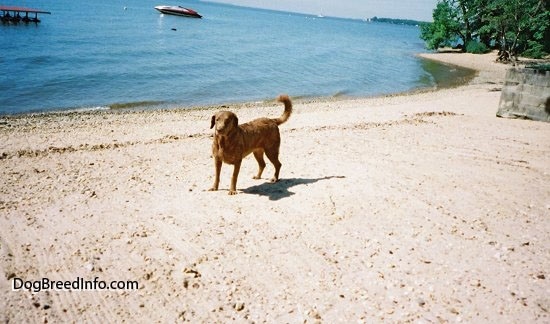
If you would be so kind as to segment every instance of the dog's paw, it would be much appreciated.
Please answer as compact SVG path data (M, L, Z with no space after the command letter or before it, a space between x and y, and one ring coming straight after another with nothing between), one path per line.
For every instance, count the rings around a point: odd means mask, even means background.
M235 190L229 190L228 195L236 195L238 192Z
M207 190L209 191L217 191L218 189L214 187L213 187L209 189Z
M257 176L253 176L252 179L259 180L257 179L261 179L261 177Z
M280 179L276 178L272 178L268 181L271 183L274 183L278 181Z

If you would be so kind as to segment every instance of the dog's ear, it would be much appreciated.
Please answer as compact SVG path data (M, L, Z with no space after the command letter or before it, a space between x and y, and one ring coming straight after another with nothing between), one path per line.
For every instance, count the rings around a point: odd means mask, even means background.
M233 121L235 127L238 127L238 118L235 114L234 116Z
M213 115L211 118L211 124L210 129L212 129L214 127L215 123L216 115Z

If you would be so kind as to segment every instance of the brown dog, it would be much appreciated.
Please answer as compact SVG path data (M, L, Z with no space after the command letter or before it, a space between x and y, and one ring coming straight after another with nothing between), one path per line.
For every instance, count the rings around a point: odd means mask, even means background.
M291 101L287 95L280 95L277 100L283 103L285 108L283 114L278 118L273 119L267 118L260 118L238 126L238 118L234 113L227 111L221 111L212 116L210 129L215 126L215 133L212 148L215 165L215 178L214 183L210 191L217 191L219 185L221 168L223 162L234 165L234 168L230 186L229 195L237 194L236 185L242 159L253 152L259 166L258 174L253 178L259 180L266 165L263 156L264 152L275 168L275 172L271 182L278 181L281 164L278 158L280 143L280 135L278 125L287 121L292 112L292 105Z

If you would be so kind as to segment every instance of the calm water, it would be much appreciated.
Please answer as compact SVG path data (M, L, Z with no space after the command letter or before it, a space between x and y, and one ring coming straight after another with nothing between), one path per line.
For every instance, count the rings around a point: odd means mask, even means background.
M30 1L4 1L3 5L26 6L51 11L53 15L41 15L41 24L0 25L0 39L3 47L0 53L0 114L7 114L42 111L93 108L106 108L112 105L166 107L214 104L233 102L265 100L285 91L292 96L364 96L403 91L434 84L433 74L424 62L412 54L423 51L418 28L352 20L326 18L245 8L195 1L177 1L172 3L193 8L203 15L204 19L193 19L159 14L153 7L171 1L131 0L103 0L85 1L63 0L34 0Z

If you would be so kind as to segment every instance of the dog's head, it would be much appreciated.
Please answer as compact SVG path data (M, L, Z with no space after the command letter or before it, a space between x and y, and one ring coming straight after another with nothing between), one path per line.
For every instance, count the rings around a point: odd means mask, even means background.
M222 134L228 134L232 130L238 127L238 120L237 116L233 113L228 111L221 111L212 116L211 121L211 129L215 127L215 132Z

